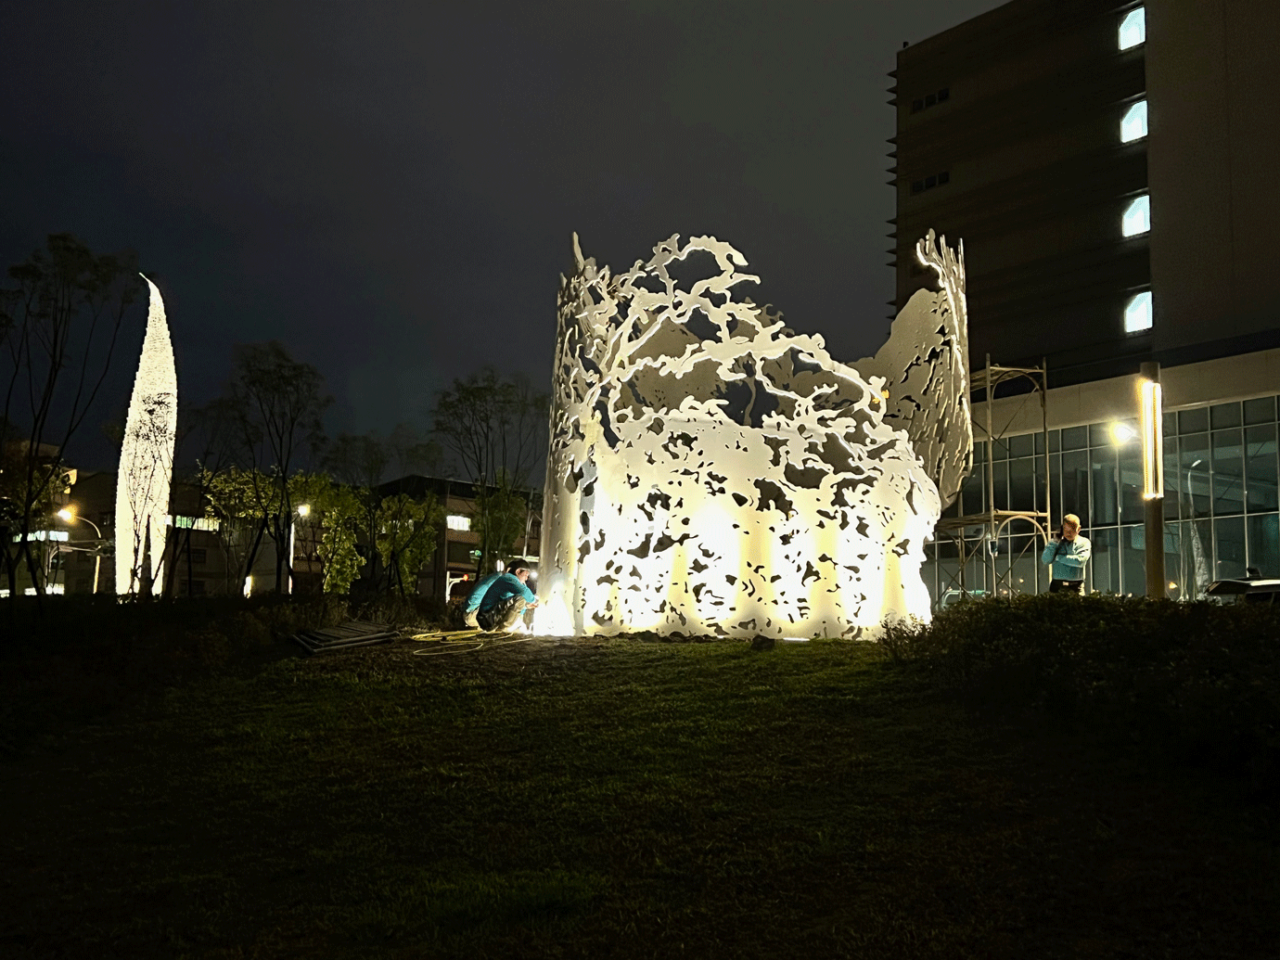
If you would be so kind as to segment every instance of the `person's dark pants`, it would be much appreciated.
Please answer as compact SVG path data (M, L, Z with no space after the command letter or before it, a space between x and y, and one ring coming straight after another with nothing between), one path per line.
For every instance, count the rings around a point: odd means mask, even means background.
M477 613L477 620L482 630L491 632L511 630L524 614L527 603L523 597L515 596L503 601L487 611Z
M1078 595L1082 593L1083 580L1052 579L1048 588L1050 593L1057 593L1061 592L1070 593Z

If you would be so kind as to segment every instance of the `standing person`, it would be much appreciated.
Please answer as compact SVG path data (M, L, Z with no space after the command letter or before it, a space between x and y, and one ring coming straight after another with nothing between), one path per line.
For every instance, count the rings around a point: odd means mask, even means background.
M1050 565L1051 579L1049 593L1066 592L1080 594L1084 583L1086 566L1091 556L1091 545L1089 539L1080 534L1080 518L1073 514L1066 514L1058 533L1047 542L1042 554L1041 562Z
M536 597L526 584L531 572L528 562L523 559L515 559L508 564L506 572L492 574L479 582L471 592L466 602L464 621L469 627L498 632L510 630L519 622L525 611L539 605Z

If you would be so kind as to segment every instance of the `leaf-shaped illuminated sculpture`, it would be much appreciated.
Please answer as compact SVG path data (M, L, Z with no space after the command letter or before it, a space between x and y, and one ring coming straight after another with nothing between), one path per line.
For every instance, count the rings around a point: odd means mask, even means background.
M758 279L736 271L747 262L735 248L712 237L694 237L681 247L677 235L656 247L653 259L617 276L583 257L574 236L577 271L561 283L550 437L535 632L554 636L626 632L743 637L869 636L887 617L929 617L929 598L919 574L925 547L940 513L939 478L951 498L971 463L963 262L930 234L916 252L943 280L942 292L916 294L896 321L889 343L860 372L831 358L820 336L793 333L776 314L734 296L737 285ZM699 251L714 258L716 272L690 284L671 276Z
M116 590L119 595L158 592L162 586L163 560L177 421L176 374L173 353L161 295L155 285L147 280L150 296L147 326L128 412L117 480L115 527L116 553Z

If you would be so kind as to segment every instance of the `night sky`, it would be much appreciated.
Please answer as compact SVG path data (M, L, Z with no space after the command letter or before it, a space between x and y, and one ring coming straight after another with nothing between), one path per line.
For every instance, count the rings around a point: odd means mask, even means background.
M579 232L586 255L625 268L669 235L713 234L736 245L765 282L753 298L777 304L795 329L823 333L834 356L851 361L874 351L886 333L893 280L886 253L895 200L885 172L895 116L886 102L897 50L998 5L997 0L848 0L844 2L423 2L191 2L0 0L0 257L5 265L22 260L51 232L73 231L100 253L131 247L164 293L177 356L181 403L201 403L222 389L233 343L277 339L324 374L336 401L327 423L331 431L385 429L401 421L424 425L435 390L487 363L549 387L558 276L572 264L571 233ZM124 409L145 317L138 311L96 422ZM89 428L79 455L104 456Z

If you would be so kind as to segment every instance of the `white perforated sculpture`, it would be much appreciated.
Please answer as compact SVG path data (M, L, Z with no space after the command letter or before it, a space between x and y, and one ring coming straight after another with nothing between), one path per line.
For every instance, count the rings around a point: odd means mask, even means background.
M793 333L776 314L735 296L738 285L758 278L737 271L747 263L736 249L710 236L660 243L652 259L616 276L583 256L574 237L577 272L561 282L556 355L535 632L554 635L613 634L623 632L744 637L862 637L888 617L928 617L929 599L920 575L925 541L971 465L963 256L955 256L930 233L916 252L943 280L941 293L917 292L895 322L889 343L859 371L831 359L820 336ZM692 282L678 281L671 271L686 272L692 255L715 258L712 274Z
M147 279L150 298L146 331L127 415L117 480L115 520L116 592L121 595L160 591L177 422L176 371L163 302L157 287Z

